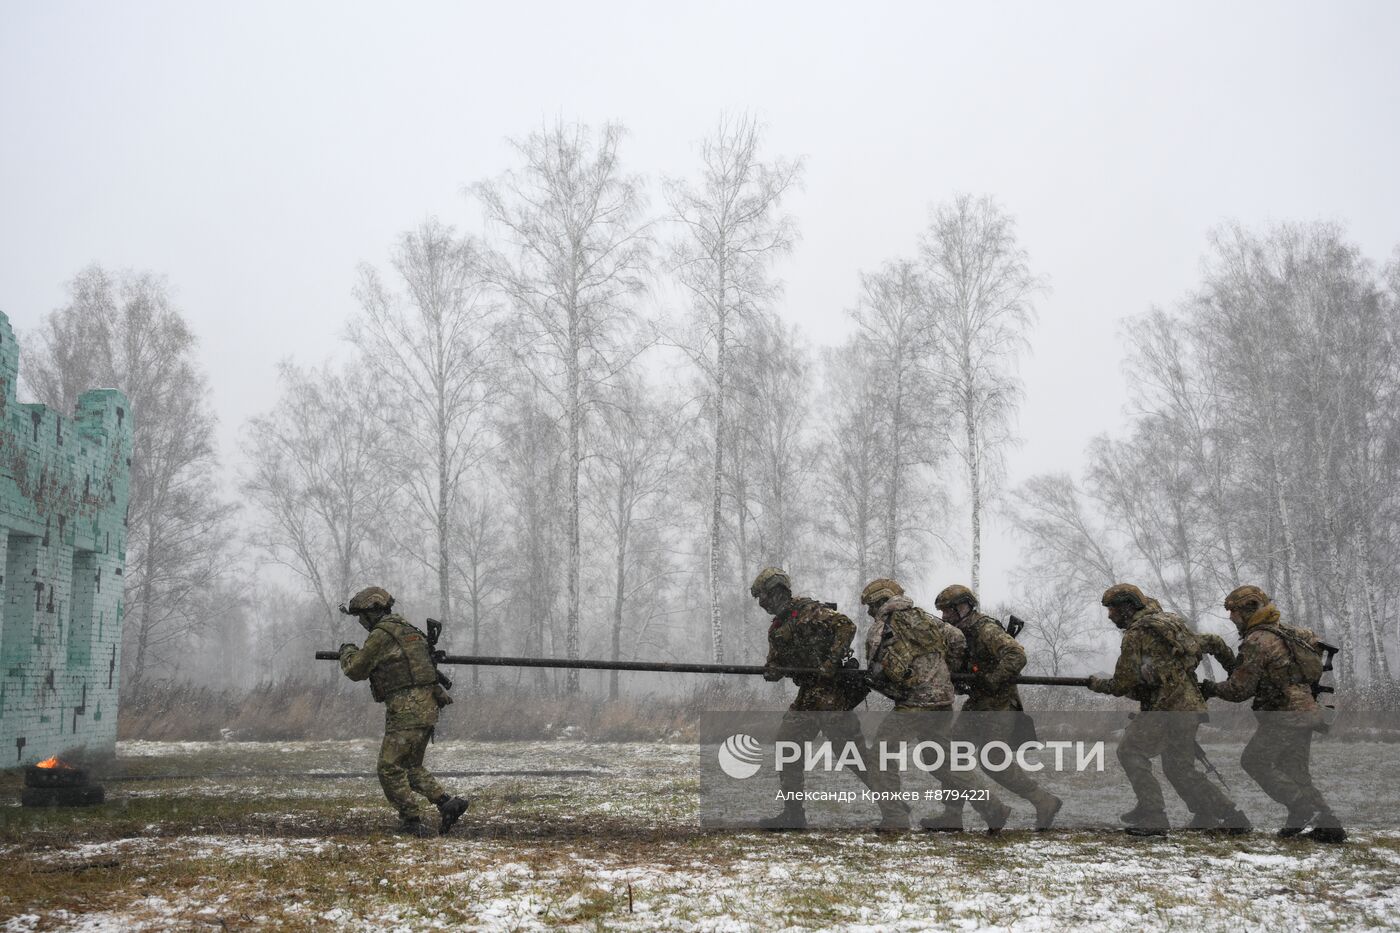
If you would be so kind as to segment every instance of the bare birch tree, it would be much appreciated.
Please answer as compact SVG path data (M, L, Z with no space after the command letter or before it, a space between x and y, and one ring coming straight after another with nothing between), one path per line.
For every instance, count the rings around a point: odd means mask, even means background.
M947 431L948 407L936 381L935 338L937 330L926 284L913 262L896 259L874 273L861 273L861 298L852 313L859 340L865 344L870 365L864 376L871 384L879 406L876 410L880 485L882 489L880 572L897 579L905 575L916 557L916 538L931 536L933 516L928 513L938 495L921 471L938 461L937 439Z
M195 360L197 340L171 299L165 280L151 273L111 273L95 265L83 270L70 285L69 303L48 315L26 352L22 378L37 400L59 411L71 412L81 391L97 386L121 388L131 403L134 432L128 523L123 664L126 686L133 690L162 665L168 670L189 637L208 621L197 598L218 578L228 554L228 522L235 508L218 497L213 415L206 381Z
M458 515L453 524L453 549L459 555L454 565L457 576L458 605L465 603L465 610L470 629L470 654L480 655L483 626L501 603L507 587L509 568L507 540L510 534L503 506L507 498L485 474L484 470L476 473L458 502ZM474 688L480 684L480 667L472 666L471 682Z
M625 381L601 413L595 452L585 472L591 510L611 545L609 559L611 574L609 649L611 660L622 659L625 618L637 594L654 588L659 578L673 571L668 560L647 559L664 548L666 518L681 449L674 422L677 413L670 407L647 398L650 389L635 378ZM616 699L619 694L618 671L609 673L609 698Z
M709 514L708 571L711 648L716 663L725 660L721 599L725 584L725 484L733 442L730 433L734 388L733 359L745 327L776 295L780 286L768 276L771 264L790 250L797 236L793 219L781 211L783 198L800 180L801 161L780 159L767 162L760 160L761 128L752 117L723 118L714 134L700 144L701 172L697 183L668 179L665 188L671 215L681 230L670 255L676 278L690 298L693 325L690 336L680 342L704 376L712 437L712 469L709 474Z
M821 486L823 506L817 530L821 537L824 562L837 567L841 583L850 596L857 596L867 582L873 578L880 559L879 513L882 505L881 480L883 471L880 420L883 402L868 374L884 357L857 336L825 354L822 406L830 422L825 441L829 455L817 478Z
M409 516L418 519L418 526L400 534L397 544L435 577L441 622L450 628L455 618L452 601L452 535L465 477L490 448L487 418L493 393L494 309L484 291L484 273L479 245L433 219L401 237L391 262L402 283L403 295L394 293L372 266L362 265L356 294L363 312L350 323L349 337L359 348L368 367L367 378L375 379L390 401L386 410L405 469L401 487ZM418 533L427 531L427 547Z
M1039 284L1028 269L1026 252L1017 245L1013 220L989 196L976 199L965 194L936 209L922 243L922 255L937 323L944 375L944 388L958 426L949 437L964 462L970 505L970 578L974 589L979 585L983 515L986 499L994 493L1004 471L1004 453L1012 438L1012 423L1022 390L1014 366L1033 315L1031 296Z
M1034 649L1028 652L1033 670L1060 677L1068 673L1070 665L1091 654L1095 637L1102 632L1101 619L1091 617L1084 600L1070 583L1056 581L1040 581L1025 589L1018 599L1027 617L1026 627L1021 639Z
M566 656L578 658L580 622L580 468L585 456L585 425L599 397L637 353L627 336L633 325L634 299L643 289L652 247L643 215L646 202L640 179L624 174L618 152L624 129L618 124L605 124L597 136L585 125L558 123L514 144L525 165L521 170L473 187L492 224L505 239L505 250L492 255L491 280L505 294L518 317L513 342L518 359L554 406L566 432L567 556L566 575ZM578 690L578 672L570 669L565 680L568 692Z
M252 531L253 541L272 562L288 568L305 585L323 612L323 635L335 638L344 619L336 609L353 587L379 569L375 543L392 516L392 504L402 479L398 440L374 379L365 379L361 369L338 372L330 367L307 371L286 362L278 368L283 394L271 412L251 419L244 428L249 465L241 487L261 513Z

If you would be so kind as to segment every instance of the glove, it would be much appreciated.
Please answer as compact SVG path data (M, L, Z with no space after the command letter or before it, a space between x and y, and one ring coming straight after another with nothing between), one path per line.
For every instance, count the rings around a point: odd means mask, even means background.
M358 646L356 644L347 642L341 645L338 650L338 654L343 657L347 650L358 650Z
M765 681L774 682L779 681L783 679L783 675L769 667L765 667L763 677Z
M1203 698L1208 699L1217 696L1217 683L1212 680L1204 680L1199 683L1200 692Z
M1109 687L1109 682L1107 679L1095 676L1088 677L1088 683L1087 688L1094 692L1106 694L1110 692Z

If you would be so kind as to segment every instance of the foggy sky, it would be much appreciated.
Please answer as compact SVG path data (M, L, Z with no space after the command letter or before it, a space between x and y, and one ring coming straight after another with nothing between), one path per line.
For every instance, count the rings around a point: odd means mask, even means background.
M1077 471L1090 436L1123 423L1120 319L1179 300L1195 283L1208 229L1224 221L1340 220L1369 257L1383 261L1400 240L1400 73L1393 56L1400 4L1296 4L808 4L354 4L6 3L0 14L0 302L21 336L64 300L66 281L89 262L163 272L200 338L229 468L235 468L241 424L276 401L276 361L310 364L351 352L342 339L358 262L384 265L396 235L430 216L479 232L482 212L462 188L516 164L506 142L556 119L625 122L624 164L650 178L654 213L661 213L660 178L695 173L698 141L725 111L751 111L767 125L767 154L805 157L805 189L790 200L803 240L775 272L788 283L778 311L820 345L843 338L860 271L913 252L930 204L962 191L994 194L1014 216L1033 271L1049 281L1022 373L1029 393L1019 420L1024 444L1010 455L1010 482L1050 469ZM995 521L985 551L986 598L997 601L1016 550ZM966 565L942 559L939 574Z

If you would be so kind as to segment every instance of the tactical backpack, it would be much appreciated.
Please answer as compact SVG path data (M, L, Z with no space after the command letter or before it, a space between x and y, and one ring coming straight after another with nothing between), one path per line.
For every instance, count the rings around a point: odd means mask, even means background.
M1185 621L1178 616L1164 612L1156 612L1147 616L1142 622L1143 626L1166 645L1174 657L1178 658L1189 670L1194 670L1204 656L1204 651L1198 638Z
M927 612L917 607L895 612L890 621L890 629L895 638L891 648L898 646L898 661L902 662L899 666L907 669L915 659L933 653L938 653L946 658L948 646L936 620ZM885 667L889 667L889 660L886 656Z
M1275 635L1284 643L1296 671L1297 682L1310 685L1314 688L1314 696L1318 693L1318 688L1322 675L1330 667L1325 663L1324 654L1329 647L1320 641L1312 631L1279 622L1258 626L1263 630Z

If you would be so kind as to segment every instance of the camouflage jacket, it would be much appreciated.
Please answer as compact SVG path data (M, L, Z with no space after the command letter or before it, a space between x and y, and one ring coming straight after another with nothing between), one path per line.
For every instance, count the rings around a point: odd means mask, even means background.
M1027 663L1027 657L1023 647L992 617L982 614L972 614L958 627L966 637L968 649L961 672L976 675L976 679L967 686L969 697L963 708L974 711L1020 711L1022 707L1017 687L1011 680L1020 673Z
M388 615L369 634L363 646L357 649L353 644L342 645L340 652L340 665L343 673L353 681L371 680L376 701L386 703L386 732L433 727L437 723L440 707L452 702L444 690L434 682L420 683L428 678L420 658L410 658L405 652L402 641L420 633L398 615Z
M1206 705L1195 678L1195 670L1201 659L1200 641L1180 617L1162 611L1154 604L1135 613L1123 631L1120 653L1113 676L1096 688L1100 692L1137 699L1143 711L1205 711Z
M1261 711L1313 712L1319 709L1310 684L1300 670L1292 647L1278 627L1268 621L1251 625L1246 631L1240 644L1239 660L1227 680L1216 685L1214 695L1231 703L1253 698L1252 708Z
M894 700L897 708L951 710L954 694L950 671L962 665L966 647L965 638L959 630L917 607L905 596L890 598L878 610L866 640L865 651L873 688Z
M848 617L838 611L808 597L793 597L786 608L772 619L768 633L769 649L765 666L771 668L817 668L833 674L851 654L850 646L855 634L855 626ZM836 676L803 675L792 678L799 687L836 684Z

